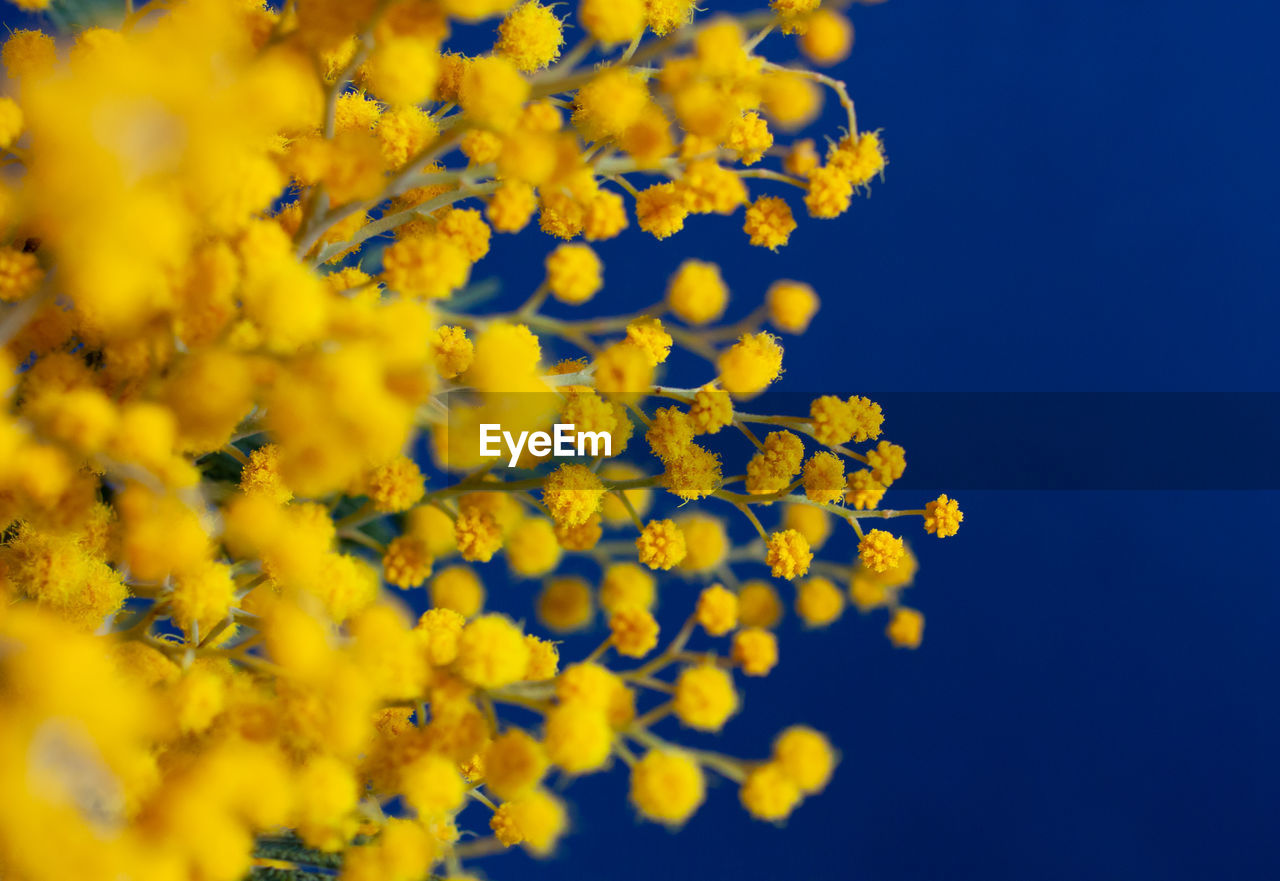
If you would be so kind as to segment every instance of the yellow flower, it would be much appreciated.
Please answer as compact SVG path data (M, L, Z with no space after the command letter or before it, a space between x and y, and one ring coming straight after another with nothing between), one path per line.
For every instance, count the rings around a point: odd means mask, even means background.
M821 627L829 625L839 618L844 609L844 598L842 592L828 579L821 577L814 577L801 582L797 589L795 608L797 613L806 624L812 627Z
M820 733L805 726L792 726L783 731L773 743L773 760L805 795L813 795L824 789L833 773L837 757L828 739Z
M731 715L737 711L739 702L730 674L718 667L706 664L684 668L676 679L672 710L684 725L703 731L719 731Z
M607 45L628 42L640 36L646 24L645 0L580 0L578 7L578 19L589 34L601 43Z
M800 334L805 332L819 307L819 299L810 285L783 279L771 285L766 294L766 301L772 323L779 329L789 333Z
M710 636L722 636L733 630L738 625L738 597L718 583L704 589L699 597L695 613L697 621Z
M645 526L636 542L640 562L652 569L667 570L679 564L688 553L684 534L672 519L652 520Z
M827 452L820 452L813 455L804 465L802 479L806 497L811 501L821 504L835 503L843 497L846 484L842 460L834 454Z
M958 531L959 524L964 520L964 514L959 510L957 500L949 499L946 494L942 494L935 500L925 504L924 527L926 531L939 537L947 537L955 535Z
M623 605L616 608L609 617L609 625L612 636L612 644L620 655L633 658L643 657L657 645L659 629L658 625L652 614L645 608L635 605Z
M874 572L885 572L896 566L904 552L903 540L883 530L875 529L866 533L859 543L859 554L861 562Z
M738 631L732 643L731 658L749 676L766 676L778 662L777 638L771 631L756 627L749 627Z
M613 733L604 710L587 704L576 702L556 707L547 714L545 740L546 753L553 764L570 774L582 774L601 769L610 755Z
M886 634L895 646L913 649L918 648L922 641L924 625L924 615L916 610L904 607L900 607L894 611L886 630Z
M538 597L537 608L538 618L545 626L558 633L567 633L583 629L589 625L593 613L591 589L583 579L572 577L563 577L549 580Z
M758 819L776 822L786 819L802 800L801 791L779 762L773 761L758 766L749 773L740 790L740 800L749 813Z
M774 628L780 623L783 613L783 607L776 591L768 581L752 580L743 584L739 592L739 614L742 625L750 627Z
M854 39L853 28L847 19L838 13L825 9L819 9L805 19L805 30L800 40L800 46L805 55L817 64L824 66L834 65L848 56Z
M529 662L529 649L520 628L503 616L496 614L486 614L467 624L458 640L458 656L456 664L458 673L471 683L483 688L496 688L522 680Z
M440 73L439 56L434 47L424 41L408 37L379 40L364 70L369 88L384 101L397 105L412 105L426 100L433 90Z
M390 289L412 296L436 299L446 297L466 285L470 272L470 263L464 250L452 241L441 235L424 235L404 239L386 249L383 260L383 278Z
M466 566L454 566L443 570L432 579L429 589L430 602L433 607L453 610L468 619L477 615L484 606L485 592L483 584L473 569Z
M641 317L628 323L626 330L627 334L627 341L643 352L650 366L654 367L666 361L673 342L672 337L665 330L660 319L655 318Z
M701 768L696 761L683 752L672 750L650 750L631 768L630 800L645 817L672 826L677 826L683 823L695 812L705 799L705 782Z
M464 110L477 124L499 131L506 131L515 125L521 108L529 93L530 87L513 61L503 56L483 56L469 61L462 76L459 88L458 102Z
M591 299L603 286L602 263L592 249L585 245L566 244L560 246L546 258L547 279L546 283L552 294L559 301L574 305L584 303Z
M511 59L521 72L531 73L544 68L559 57L563 39L562 25L551 8L534 0L521 4L507 14L499 26L495 50Z
M751 244L776 250L780 246L786 245L797 224L787 203L779 197L761 196L747 209L743 230L748 234Z
M875 449L867 453L867 461L870 467L872 477L887 487L903 475L906 465L904 448L882 440Z
M500 842L507 847L522 843L536 856L549 856L568 824L567 812L559 799L542 789L535 789L518 798L501 804L490 821L491 828Z
M768 540L765 561L771 568L771 572L774 576L793 580L806 574L813 559L813 555L804 536L795 530L788 529L771 534Z
M668 305L677 316L687 323L699 325L718 320L723 314L728 302L729 291L721 276L719 267L712 263L696 260L685 260L669 280L666 295Z
M605 570L600 587L599 596L600 605L606 612L611 614L625 606L634 606L645 609L651 609L656 601L657 581L648 571L633 563L614 563Z
M543 501L558 524L569 526L581 525L600 509L601 499L605 492L604 484L598 476L585 465L562 465L549 475L543 485Z
M720 354L716 363L721 386L735 396L746 397L757 394L778 378L782 369L783 351L773 336L765 332L743 335L736 344Z
M508 800L521 796L539 784L546 773L549 763L546 751L540 743L522 730L516 728L508 731L497 737L486 749L484 755L484 783L499 799Z

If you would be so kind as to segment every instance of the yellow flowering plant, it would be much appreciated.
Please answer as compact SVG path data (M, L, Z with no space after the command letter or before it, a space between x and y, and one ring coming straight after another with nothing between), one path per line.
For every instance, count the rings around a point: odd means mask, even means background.
M888 639L914 649L925 619L898 601L917 566L903 537L861 523L918 515L929 534L954 536L964 515L947 495L907 512L879 506L906 466L904 449L881 438L882 408L864 397L819 396L806 413L775 415L749 409L783 371L782 334L804 333L820 305L808 284L780 279L745 319L724 323L730 292L716 264L692 258L675 267L661 303L573 321L544 313L549 300L574 308L606 295L606 268L590 243L633 233L669 238L703 214L737 214L752 245L780 249L797 229L793 201L816 219L839 216L886 166L880 135L860 129L845 84L811 68L773 63L760 52L770 34L822 67L847 55L853 35L846 13L813 0L782 0L748 15L703 14L687 0L581 0L575 11L530 0L297 0L274 10L254 0L175 0L140 7L68 39L38 30L13 31L0 53L11 84L0 102L0 302L5 411L0 432L0 874L15 879L234 879L336 873L347 881L463 877L482 856L516 846L546 857L569 828L569 812L551 778L625 769L639 816L675 828L705 801L708 773L734 782L750 815L779 822L828 783L837 752L820 732L786 727L763 757L735 757L682 744L682 731L719 732L739 710L741 678L768 676L778 662L784 589L809 627L832 624L846 606L889 610ZM470 279L497 234L517 233L534 221L554 242L518 309L481 315ZM484 455L482 426L531 433L561 422L598 435L608 451L564 460L529 441L507 462ZM501 557L514 577L540 580L536 622L526 627L491 605L477 565ZM662 632L654 605L671 577L704 584L674 635ZM774 140L817 119L826 90L841 104L848 126L819 151L813 139ZM452 29L495 23L493 48L470 56L448 48ZM674 348L706 362L698 382L669 386L661 375ZM709 437L739 431L753 451L728 474ZM600 644L582 657L560 658L557 637L599 627ZM817 559L838 526L859 549L855 559ZM743 519L757 536L736 543L722 514ZM574 557L599 570L594 583L564 567Z

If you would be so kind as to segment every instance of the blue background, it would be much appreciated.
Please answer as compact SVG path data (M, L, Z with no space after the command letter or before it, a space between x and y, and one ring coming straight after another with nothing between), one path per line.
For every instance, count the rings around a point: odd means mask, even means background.
M761 756L778 727L799 720L827 731L844 753L832 786L779 829L746 819L731 785L715 786L705 807L678 836L633 817L621 771L574 782L575 832L552 863L502 856L481 866L490 877L548 878L945 879L1280 878L1280 849L1275 846L1280 757L1276 750L1277 500L1274 492L1037 491L1038 474L1027 471L1024 491L964 491L965 524L955 539L914 541L923 569L906 600L928 615L925 643L916 653L891 649L882 635L883 616L848 616L829 631L802 634L792 615L782 629L783 663L771 678L749 683L744 710L717 746L728 752ZM894 2L852 10L858 36L853 58L833 72L850 83L864 127L883 128L891 162L884 182L838 221L807 221L778 255L745 246L737 218L691 218L686 233L660 244L635 230L601 247L610 287L600 309L621 312L660 299L664 278L685 255L721 261L740 315L758 301L768 280L785 276L811 281L823 296L823 312L802 344L790 344L782 387L786 392L1277 390L1277 211L1274 10L1260 3L1206 4L1186 0ZM508 282L501 305L524 298L517 282L550 246L534 233L501 240L486 265ZM1231 456L1232 440L1187 413L1185 431L1202 439L1202 458L1183 463L1198 473ZM968 428L995 448L1020 428L1016 411ZM528 604L530 584L507 585L488 567L494 606ZM908 456L924 463L952 442L943 431L914 439ZM694 591L664 595L664 609L681 618ZM795 52L776 35L763 44L767 55L787 61ZM1099 425L1093 457L1106 457L1107 426ZM897 507L914 507L924 496L885 500Z

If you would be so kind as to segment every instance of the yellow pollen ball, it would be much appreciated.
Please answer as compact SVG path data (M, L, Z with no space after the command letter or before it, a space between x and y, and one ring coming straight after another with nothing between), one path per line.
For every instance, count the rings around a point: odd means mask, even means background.
M502 615L489 614L480 617L467 624L458 640L457 672L466 680L482 688L497 688L522 680L528 667L530 652L520 628Z
M687 754L676 750L663 749L649 751L631 768L630 799L644 817L672 826L677 826L685 822L699 807L705 799L705 781L701 766Z
M831 778L836 762L836 754L827 738L818 732L805 726L792 726L783 731L774 742L773 759L805 795L815 794L823 790Z
M686 726L704 731L719 731L728 719L738 708L739 703L731 675L719 667L706 664L685 668L676 679L673 708L676 715Z

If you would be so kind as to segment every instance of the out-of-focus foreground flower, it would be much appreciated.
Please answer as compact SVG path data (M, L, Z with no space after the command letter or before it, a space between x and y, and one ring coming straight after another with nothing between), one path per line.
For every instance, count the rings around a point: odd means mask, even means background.
M544 315L547 299L574 306L604 295L606 269L589 243L627 234L668 238L708 213L739 216L750 243L777 250L799 233L793 211L834 219L886 166L880 135L859 129L845 85L819 72L765 60L762 45L827 66L849 53L853 29L844 13L810 0L774 0L771 9L734 18L698 11L689 0L581 0L576 9L502 0L297 0L277 12L247 0L178 0L130 9L119 24L66 35L19 29L2 46L9 95L1 99L0 375L6 376L0 450L0 874L9 879L233 879L307 869L382 881L465 875L482 855L515 846L545 857L569 829L567 808L548 780L616 769L629 775L629 804L645 819L677 827L707 798L707 774L729 779L752 816L778 822L826 785L837 755L823 734L792 725L750 759L680 745L682 732L718 732L738 709L742 679L769 675L780 657L774 630L788 601L810 627L832 624L847 605L888 611L888 639L907 648L921 643L924 616L898 603L917 566L903 538L861 522L919 515L927 533L954 536L964 515L946 495L910 512L879 507L905 467L904 449L881 439L882 409L867 398L817 397L807 413L762 415L748 404L782 373L780 333L802 334L820 306L810 286L782 279L743 321L722 323L730 295L717 265L692 259L675 266L660 303L616 303L615 315L571 320ZM533 223L551 237L545 264L528 268L528 302L510 313L478 315L470 277L498 235ZM524 447L514 469L479 454L480 425L535 431L559 422L608 437L612 455L560 460ZM514 578L540 581L537 622L524 627L490 604L475 564L503 556ZM703 583L677 633L662 633L653 612L663 581ZM812 123L831 94L848 116L826 145L777 139ZM672 386L658 377L674 346L707 361L706 374ZM602 644L586 657L561 658L554 636L598 627ZM708 438L727 429L749 438L753 455L725 463ZM451 34L493 33L492 49L472 56L449 50ZM815 558L836 528L849 530L830 546L859 549L834 562ZM759 536L736 544L721 514L744 518ZM570 556L599 568L593 584L563 568Z

